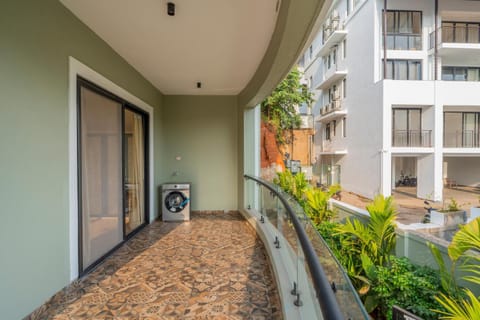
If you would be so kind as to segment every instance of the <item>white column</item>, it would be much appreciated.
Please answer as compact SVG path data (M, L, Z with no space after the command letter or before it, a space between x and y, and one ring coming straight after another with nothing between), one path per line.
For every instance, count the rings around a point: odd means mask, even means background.
M380 153L381 172L380 193L384 195L385 196L389 196L391 195L392 185L392 158L391 151L389 150L381 150Z
M245 110L244 115L244 173L255 176L260 176L260 118L260 107L258 106L252 109ZM259 201L258 196L258 186L252 182L244 183L245 191L245 205L249 204L254 208L258 209L258 205Z
M434 177L435 171L435 154L429 154L428 155L417 157L417 197L420 198L432 200L436 200L435 197L435 181Z
M435 104L434 109L435 117L435 121L433 134L434 144L434 170L433 174L434 186L434 192L433 201L441 201L443 198L443 137L444 133L443 118L444 109L443 107L442 90L438 90L438 85L440 81L435 81L434 84Z

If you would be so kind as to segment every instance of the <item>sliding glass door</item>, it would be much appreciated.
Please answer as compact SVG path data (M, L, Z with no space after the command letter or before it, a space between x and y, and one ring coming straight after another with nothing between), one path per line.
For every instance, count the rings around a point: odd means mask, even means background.
M422 146L421 117L421 109L410 109L395 108L393 111L393 133L392 135L393 139L392 143L394 147Z
M107 255L127 238L131 234L146 223L146 148L146 115L128 103L84 80L78 79L79 150L79 256L80 272L84 273Z

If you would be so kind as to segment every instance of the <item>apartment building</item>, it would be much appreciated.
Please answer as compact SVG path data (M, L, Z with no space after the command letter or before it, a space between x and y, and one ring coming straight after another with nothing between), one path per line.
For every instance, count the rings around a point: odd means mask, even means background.
M315 94L316 101L313 111L315 115L315 173L323 184L340 183L347 190L369 197L379 193L389 196L404 177L409 177L409 185L416 187L417 197L441 201L445 182L452 181L460 185L480 187L480 2L464 0L339 0L332 3L321 30L301 59L308 85Z

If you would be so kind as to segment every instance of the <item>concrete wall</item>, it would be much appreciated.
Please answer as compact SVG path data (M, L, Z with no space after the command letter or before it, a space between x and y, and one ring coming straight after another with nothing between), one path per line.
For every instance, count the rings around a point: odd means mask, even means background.
M375 12L375 1L367 1L348 21L346 27L348 31L347 40L347 64L348 68L347 83L347 96L343 101L348 112L347 117L347 130L346 147L348 154L340 159L337 163L341 165L341 175L342 187L348 190L370 198L379 193L381 160L380 155L382 144L382 127L381 88L374 83L376 40L378 33L376 26L378 22Z
M475 187L480 187L480 157L445 157L443 162L446 162L446 167L444 164L444 176L455 180L457 184Z
M0 307L2 319L21 319L69 282L69 231L68 134L68 95L69 55L74 57L155 108L154 155L156 182L159 182L161 146L160 135L161 111L161 94L107 45L56 0L34 1L2 1L0 12L0 93L2 100L0 107L0 201L1 205L0 244Z
M222 96L165 96L163 102L163 116L164 162L162 182L192 182L191 201L192 210L237 210L237 204L237 111L236 97ZM181 156L181 161L175 158Z

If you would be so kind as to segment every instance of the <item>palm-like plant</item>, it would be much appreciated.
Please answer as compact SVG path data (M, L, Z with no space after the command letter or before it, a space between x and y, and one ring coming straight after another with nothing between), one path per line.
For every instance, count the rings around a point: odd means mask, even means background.
M464 262L460 265L460 269L469 273L469 275L462 277L467 281L480 285L480 280L478 277L480 274L480 257L477 255L471 255L468 251L473 249L480 252L480 217L463 226L455 235L448 248L448 254L452 262L452 268L449 274L446 270L445 263L439 252L438 248L430 245L431 250L440 268L440 272L442 276L442 286L450 295L440 294L436 299L446 310L444 311L438 310L441 319L462 320L480 320L480 300L468 289L463 289L463 295L460 291L454 280L454 272L459 261L464 258Z
M390 255L395 246L396 242L395 226L396 210L391 197L385 197L379 194L366 208L370 215L369 223L366 225L356 219L348 219L344 225L338 228L338 232L342 234L348 234L352 236L357 244L356 249L358 252L367 255L374 265L383 265L387 262Z
M320 189L316 188L311 188L306 190L305 193L306 204L305 209L306 214L311 218L315 225L318 225L325 221L329 220L334 217L335 213L330 207L328 201L333 195L339 191L340 187L338 186L331 186L328 190L324 191Z
M367 210L370 214L370 219L367 225L356 219L348 219L344 225L340 225L336 230L339 235L342 235L342 247L348 248L350 258L341 259L351 279L358 291L363 297L367 311L371 312L379 306L379 300L370 290L372 281L374 280L376 271L376 266L384 266L388 263L390 255L394 248L396 243L395 225L396 211L391 197L384 197L382 194L375 197L373 202L367 206Z

